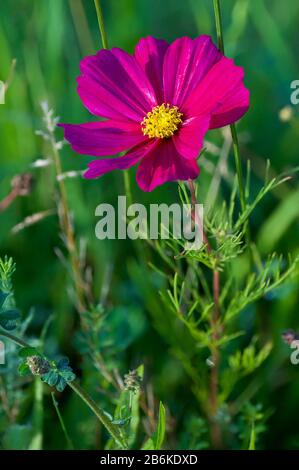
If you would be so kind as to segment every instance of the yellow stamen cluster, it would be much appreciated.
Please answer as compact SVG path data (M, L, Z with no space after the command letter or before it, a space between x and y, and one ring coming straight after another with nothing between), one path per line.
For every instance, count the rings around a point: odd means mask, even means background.
M183 114L179 112L178 106L171 106L163 103L162 105L154 107L151 112L148 112L146 116L141 123L143 134L148 136L151 138L169 138L177 131L179 126L182 122L182 118Z

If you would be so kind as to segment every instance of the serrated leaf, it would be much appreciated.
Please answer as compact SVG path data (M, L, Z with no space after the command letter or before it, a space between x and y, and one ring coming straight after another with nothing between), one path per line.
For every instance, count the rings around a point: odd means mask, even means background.
M58 373L52 370L51 370L45 374L41 376L42 381L46 383L51 387L56 385L58 381L59 377Z
M59 372L59 374L66 382L70 382L74 380L75 380L76 376L72 370L73 369L69 368L64 370L63 370Z
M59 376L58 375L58 380L56 384L56 387L57 391L62 392L63 392L67 384L66 380L63 377Z

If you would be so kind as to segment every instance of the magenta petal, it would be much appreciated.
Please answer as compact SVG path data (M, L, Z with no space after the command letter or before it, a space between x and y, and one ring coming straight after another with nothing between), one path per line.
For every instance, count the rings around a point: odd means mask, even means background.
M203 78L215 63L221 59L222 55L213 43L209 36L202 35L193 40L187 37L183 37L176 40L168 47L165 57L163 73L164 87L164 101L180 107L183 102L198 85Z
M80 64L81 76L78 77L78 93L83 103L91 113L100 116L117 120L125 120L129 119L134 121L141 122L146 113L150 110L157 104L155 94L153 89L145 74L135 58L120 49L115 48L110 50L101 50L94 56L85 57Z
M198 157L201 150L203 146L203 140L205 135L209 128L210 124L210 115L205 115L189 119L185 121L180 129L173 137L173 141L178 152L182 156L187 159L193 159Z
M179 154L172 140L173 139L165 139L153 146L150 152L141 160L137 173L137 180L138 184L143 191L151 191L158 186L168 181L195 179L199 173L199 169L196 160L187 160Z
M222 56L222 59L214 65L183 105L182 112L189 116L195 116L203 114L212 114L211 121L211 127L218 127L218 124L222 125L231 123L240 118L246 111L249 105L249 92L243 85L244 72L243 68L236 66L232 60Z
M167 49L169 45L166 41L153 38L154 37L148 36L150 37L143 38L139 41L135 49L135 57L137 61L143 70L153 87L155 92L158 103L161 104L163 101L163 63L165 54Z
M70 143L73 150L81 154L86 154L98 156L106 156L116 154L147 140L147 138L143 136L139 125L134 123L129 123L110 121L103 121L75 125L71 124L59 124L59 126L64 128L64 133L65 137Z
M140 145L135 147L124 155L119 157L106 159L97 160L91 161L88 165L89 169L84 173L84 178L90 179L97 178L108 172L118 169L122 170L127 169L137 163L147 152L153 145L152 141L146 145Z
M249 90L240 84L238 88L229 96L226 97L223 103L211 117L210 128L211 129L223 127L239 120L247 111L249 107L250 103L250 95Z

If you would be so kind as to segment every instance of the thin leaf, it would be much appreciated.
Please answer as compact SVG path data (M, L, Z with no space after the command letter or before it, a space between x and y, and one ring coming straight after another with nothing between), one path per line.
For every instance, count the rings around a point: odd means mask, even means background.
M166 413L165 408L162 402L160 402L159 410L159 414L157 431L155 435L154 446L155 444L155 450L161 450L164 441L166 429Z
M252 425L250 438L249 449L250 450L255 450L255 444L256 438L255 427L254 422Z

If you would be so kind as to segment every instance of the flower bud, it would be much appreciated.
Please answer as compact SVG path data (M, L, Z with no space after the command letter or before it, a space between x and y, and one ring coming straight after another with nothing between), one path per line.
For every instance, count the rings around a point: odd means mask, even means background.
M28 357L26 362L32 374L37 376L45 374L49 371L51 367L48 361L47 360L40 356L35 355L35 356Z

